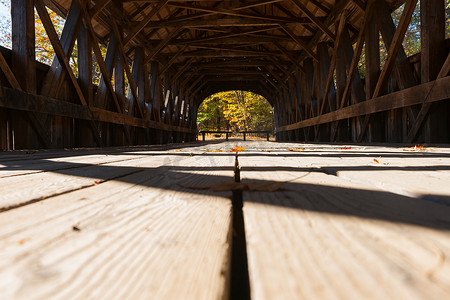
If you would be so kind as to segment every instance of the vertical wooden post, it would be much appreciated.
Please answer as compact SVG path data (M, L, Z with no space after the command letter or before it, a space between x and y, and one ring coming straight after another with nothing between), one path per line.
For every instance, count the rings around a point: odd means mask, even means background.
M305 77L304 75L305 80L304 82L305 86L304 87L305 91L304 100L306 107L309 107L310 109L305 111L305 119L309 117L309 114L307 114L307 111L311 112L312 108L313 110L312 103L313 88L314 74L314 69L313 62L311 58L306 58L303 63L303 67L305 71ZM309 141L313 139L313 136L311 136L311 127L310 127L307 130L306 129L307 133L304 140Z
M421 82L424 83L435 80L446 57L445 42L445 11L444 0L421 0L420 4L421 6ZM448 103L444 102L431 104L425 126L425 141L428 143L445 143L449 142L449 115L448 111L449 107Z
M365 34L365 63L366 69L365 84L366 100L371 99L376 87L380 72L380 53L379 46L380 48L379 31L375 18L372 14L370 19L366 21L369 22ZM384 130L383 123L383 113L377 113L372 116L369 125L369 142L382 142Z
M128 62L124 61L119 49L116 53L114 65L114 91L122 112L126 113L125 112L126 101L125 94L124 67L124 65ZM113 145L117 146L124 145L131 141L131 138L129 137L130 131L130 126L121 126L114 124L110 125L113 129L112 135L113 139L112 141ZM118 12L123 12L123 3L118 0L114 0L113 4L118 7ZM119 27L118 28L119 39L123 40L123 28Z
M336 65L336 83L337 105L340 105L344 92L346 84L347 75L346 71L345 56L343 48L341 43L339 50L337 54ZM335 134L337 141L348 142L350 139L350 134L348 124L348 120L344 120L339 123L337 129L337 134ZM330 141L333 142L335 141Z
M366 97L364 91L363 84L358 71L356 71L352 83L350 103L355 104L364 101ZM355 53L354 52L348 29L344 28L341 36L343 49L347 64L347 69L350 69L352 60ZM356 141L361 129L361 121L359 117L351 118L351 135L352 141Z
M395 34L396 28L391 16L389 7L385 0L377 0L376 4L375 15L382 37L387 49L390 49ZM405 132L406 134L406 110L410 108L393 109L387 113L387 120L388 128L386 137L388 142L400 142L406 139ZM402 46L400 48L396 57L394 69L395 79L400 89L408 88L417 84L417 81L414 75L413 69L407 58L406 54ZM382 95L383 93L378 94Z
M35 94L36 92L36 79L35 56L35 38L34 15L34 0L16 0L12 2L11 10L12 22L12 68L17 79L24 91Z
M92 53L91 42L84 24L81 24L78 34L78 72L78 81L81 89L89 106L93 106L93 96L92 73ZM88 122L83 120L77 120L75 129L76 139L81 147L93 147L95 144Z
M23 90L29 93L36 94L36 78L35 55L35 38L34 15L34 0L16 0L12 2L11 10L12 22L12 69ZM18 149L33 148L39 146L38 141L31 129L25 113L13 112L11 122L14 142L13 148Z
M335 91L334 83L331 83L330 89L328 95L324 95L327 82L330 65L330 58L328 50L328 46L324 43L319 43L317 46L317 54L319 58L319 66L318 83L319 87L318 92L318 105L319 109L323 104L325 113L333 110L336 108L334 98L336 92ZM319 130L320 140L324 141L328 141L330 138L330 128L329 124L324 124L319 126ZM326 98L327 103L320 103Z

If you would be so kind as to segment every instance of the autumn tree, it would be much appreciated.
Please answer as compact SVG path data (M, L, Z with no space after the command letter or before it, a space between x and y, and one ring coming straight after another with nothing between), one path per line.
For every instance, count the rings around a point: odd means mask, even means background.
M35 11L35 44L36 60L42 63L50 65L55 57L55 52L49 39L44 26L36 10ZM0 20L0 45L8 48L12 48L11 23L11 17L2 17ZM55 30L60 38L65 24L65 19L47 7L47 11L52 22ZM78 73L77 60L77 55L78 51L76 41L70 58L70 65L76 77ZM95 57L93 54L93 83L97 84L100 77L100 69ZM10 11L11 5L11 0L0 0L0 3ZM106 46L102 44L99 45L104 59L106 53Z
M236 132L242 130L265 130L272 131L273 121L272 122L273 111L271 106L265 98L260 95L250 92L234 90L234 91L221 92L210 96L204 100L198 110L197 123L199 130L232 130Z

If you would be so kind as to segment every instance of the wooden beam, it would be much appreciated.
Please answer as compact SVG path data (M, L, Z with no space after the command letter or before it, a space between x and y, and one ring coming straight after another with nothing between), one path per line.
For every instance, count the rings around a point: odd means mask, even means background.
M399 51L407 29L416 5L418 0L408 0L405 5L397 30L395 32L391 46L389 48L388 55L382 71L379 78L374 92L373 97L377 97L386 83L392 70Z
M73 1L70 6L64 26L61 36L60 41L64 51L65 55L69 58L73 50L75 42L81 21L80 14L80 10L78 6L76 1ZM57 56L55 56L51 65L50 69L47 73L44 79L41 90L41 94L52 97L58 97L59 91L66 77L65 76L64 68L62 66Z
M175 27L182 26L187 28L200 27L218 27L241 26L269 26L278 25L281 23L278 21L274 21L254 19L247 18L231 17L224 18L208 19L182 20L167 20L150 22L147 24L147 28L154 28ZM290 24L310 24L309 19L305 18L299 18L285 23Z
M64 68L68 75L75 89L80 102L84 105L87 105L87 103L83 93L71 68L69 62L62 46L60 42L57 34L53 26L53 24L43 3L42 0L35 0L35 6L49 38L56 55L60 63Z
M335 22L337 17L339 17L340 13L345 9L347 5L350 0L339 0L341 1L337 1L335 5L331 11L327 14L327 16L323 22L325 26L329 26ZM324 34L322 30L318 30L313 36L308 45L311 48L315 46L320 40ZM299 61L303 60L303 57L301 56ZM374 1L372 0L367 0L370 1Z
M190 65L194 62L195 58L191 58L187 60L183 67L179 69L177 73L172 77L172 81L177 81L177 79L188 69Z
M394 67L395 60L398 60L398 54L401 47L402 49L402 43L416 5L418 0L407 0L398 26L393 37L392 42L389 47L387 58L382 70L373 94L372 98L376 98L381 94L388 79ZM368 125L370 121L370 116L367 116L361 128L361 131L357 140L361 141L365 134L367 130ZM402 80L403 74L399 74L398 79L400 81Z
M347 77L346 85L342 99L339 107L342 108L344 107L347 101L351 91L351 86L355 75L357 71L358 64L362 51L364 43L364 33L369 23L367 20L371 17L373 1L368 4L368 8L365 15L358 37L356 46L351 64L349 70Z
M280 27L297 43L300 47L306 51L306 53L317 61L317 56L306 43L301 40L294 32L285 25L284 24L280 24Z
M346 17L347 13L345 10L341 15L338 27L336 31L336 40L334 44L334 47L329 70L323 98L322 103L319 114L320 116L323 112L325 103L328 99L328 95L333 79L334 72L336 64L337 56L340 45L340 44L342 33L345 27Z
M229 15L233 16L244 17L252 19L258 19L277 22L289 22L293 21L286 18L274 16L259 14L254 14L236 11L238 10L234 10L215 7L217 8L210 7L193 5L189 4L173 3L169 3L168 5L180 8L206 12L211 13L225 15Z
M171 31L165 38L165 39L160 42L155 48L150 51L152 52L148 55L147 56L143 62L143 64L147 64L150 61L158 54L159 54L162 49L174 38L183 30L183 27L177 27Z
M335 36L328 28L328 27L323 24L312 12L308 10L304 4L303 4L298 0L291 0L292 3L304 13L307 17L309 19L322 31L332 40L334 41L336 37Z
M365 86L366 100L371 99L377 83L380 73L380 35L377 23L373 14L372 15L369 21L370 23L365 32L365 65L366 69L365 80ZM384 125L383 118L385 117L380 114L372 116L369 125L369 142L384 142Z
M78 36L78 65L78 80L81 88L84 94L86 99L89 106L93 106L93 98L92 69L93 62L92 59L92 48L88 33L84 25L84 23L80 28Z
M225 50L197 50L195 51L189 51L185 52L180 56L185 57L192 57L209 58L232 57L264 57L268 55L278 55L280 54L275 52L267 53L257 51L253 51Z
M111 1L112 0L100 0L89 10L90 16L91 19L95 18Z
M17 0L12 3L11 11L12 25L12 68L23 90L32 93L36 93L36 78L35 55L35 35L34 12L33 0Z
M0 107L2 107L16 110L29 111L84 120L110 123L145 128L151 128L170 131L193 133L195 132L187 128L176 126L172 126L158 122L145 119L138 118L93 107L93 108L51 98L43 96L30 94L14 89L4 87L0 87Z
M147 25L150 21L152 17L160 11L162 7L164 7L168 2L168 0L162 0L164 1L159 1L157 5L150 11L144 19L144 20L140 21L139 25L135 27L134 27L133 31L128 34L125 39L123 43L124 47L142 31Z
M184 46L180 48L177 53L173 56L172 57L165 65L164 69L160 72L160 75L166 72L174 63L185 50L186 50L187 46Z
M138 108L139 113L142 119L144 115L141 107L139 101L137 101L138 97L136 85L133 77L129 68L128 61L127 56L126 58L125 52L118 27L115 21L113 19L112 21L113 33L117 40L119 50L119 54L122 56L123 64L124 69L130 86L130 90L133 96L136 100L136 104Z
M277 2L283 1L285 0L257 0L239 4L238 6L229 8L229 10L233 11L237 11L264 5ZM205 12L193 14L189 14L185 16L180 17L176 19L170 20L166 20L170 22L172 21L176 21L185 23L185 22L193 19L202 18L218 14L219 13L215 11L213 12ZM217 7L222 1L216 1L215 6L214 4L213 9Z
M450 52L445 60L446 51L445 42L445 9L443 0L423 0L420 2L421 20L421 79L422 83L428 82L436 78L442 78L448 75L450 68ZM407 136L407 142L412 143L415 139L426 118L425 129L425 142L448 142L448 118L446 108L438 106L430 110L432 107L431 103L424 103L421 108Z
M450 76L448 76L443 78L406 89L352 105L320 116L315 117L293 124L281 127L278 131L292 130L331 122L369 114L391 110L419 104L423 104L425 98L427 103L450 99L450 89L447 88L450 86Z
M47 132L41 122L39 121L34 112L29 111L27 114L30 121L38 136L43 144L44 148L53 148L54 146L50 139ZM12 88L19 90L23 90L22 89L14 74L9 67L2 53L0 53L0 67Z
M387 49L390 49L392 44L394 41L394 37L397 30L392 18L390 8L387 3L383 0L378 0L374 3L377 9L374 12L382 37ZM397 56L395 57L396 61L394 65L393 64L396 79L400 89L408 88L418 83L414 76L413 69L401 44L400 44Z
M412 143L417 135L419 130L421 127L426 117L431 105L431 103L429 100L429 95L427 95L424 99L422 106L411 128L407 138L407 142ZM448 74L450 70L450 52L441 70L438 75L437 79L443 78L448 75Z
M302 71L304 70L302 66L300 64L299 60L297 60L282 46L278 43L274 43L274 44L282 53L284 57L291 61L293 65ZM274 57L274 55L272 55L268 57Z
M0 51L0 68L4 74L8 82L11 86L12 87L16 89L22 89L14 74L7 63L2 53Z

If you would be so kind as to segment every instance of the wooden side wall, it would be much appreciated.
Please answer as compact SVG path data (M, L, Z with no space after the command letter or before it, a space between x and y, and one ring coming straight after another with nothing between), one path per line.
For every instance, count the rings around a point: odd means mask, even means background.
M335 45L319 44L317 48L317 61L303 60L303 71L297 83L302 91L295 100L302 113L290 119L283 113L287 110L281 97L277 103L277 139L281 141L360 142L421 143L450 143L450 79L449 75L450 61L450 41L445 39L445 9L443 0L422 0L419 5L416 0L406 1L404 11L398 27L394 25L389 8L384 0L368 1L367 7L359 7L366 15L356 41L351 41L346 26L339 26L341 21L346 19L348 12L344 11L334 19L336 31ZM421 53L408 58L402 46L402 42L416 4L421 6ZM380 36L388 48L388 56L384 65L380 68ZM363 48L365 52L365 78L360 78L357 67Z
M99 40L94 31L91 20L92 16L85 6L79 6L80 1L73 1L67 16L62 35L58 37L42 0L20 0L12 2L12 51L2 48L0 54L0 150L48 148L63 148L155 144L196 140L195 125L192 114L188 115L185 111L193 111L191 96L173 74L167 74L169 80L163 90L159 63L148 60L149 54L147 49L137 48L124 41L120 28L112 21L113 30L107 39L107 52L105 57L102 56ZM36 9L49 37L56 54L51 67L35 62L34 8ZM73 71L69 63L75 42L78 42L77 73ZM101 72L100 80L96 84L93 77L93 61L97 62ZM171 99L169 107L163 107L165 98ZM114 1L120 11L121 1Z

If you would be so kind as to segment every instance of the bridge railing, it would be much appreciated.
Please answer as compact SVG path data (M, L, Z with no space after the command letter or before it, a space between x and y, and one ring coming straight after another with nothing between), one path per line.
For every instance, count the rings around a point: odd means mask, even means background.
M211 131L207 130L209 131L200 131L199 133L203 134L202 135L202 140L205 141L206 134L214 134L212 133L219 134L226 134L226 140L227 142L230 134L231 136L232 132L230 131ZM241 131L237 133L239 133L243 134L243 140L246 141L246 135L249 134L266 134L267 141L269 141L270 131Z
M202 140L205 141L205 136L207 133L210 134L212 133L221 134L225 133L226 135L226 141L228 141L229 135L233 133L230 131L200 131L199 133L203 134L202 135Z

